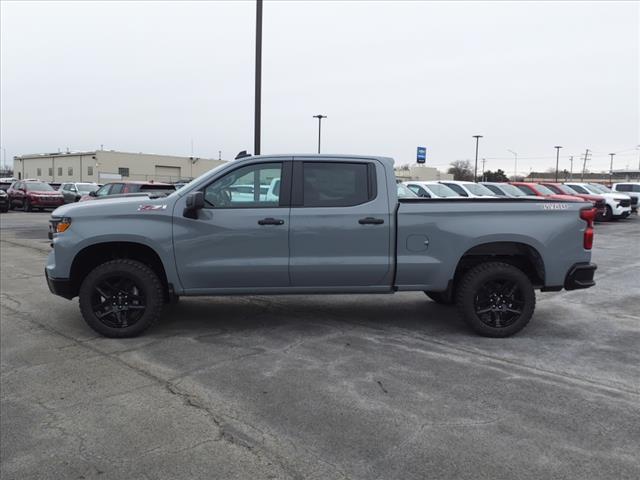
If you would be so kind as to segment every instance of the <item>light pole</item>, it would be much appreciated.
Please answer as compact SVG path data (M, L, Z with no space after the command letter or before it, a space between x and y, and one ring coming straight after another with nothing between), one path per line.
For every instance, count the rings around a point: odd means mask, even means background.
M611 157L610 166L610 172L609 176L610 180L610 184L609 187L611 187L613 183L612 181L613 165L613 157L617 154L613 153L609 153L610 157Z
M320 114L316 115L314 115L313 118L317 118L318 120L318 154L320 154L321 150L321 121L323 118L327 118L327 116Z
M517 181L517 156L518 156L517 152L513 151L514 150L507 149L507 151L513 154L514 154L515 159L514 172L514 181Z
M554 148L556 149L557 153L556 163L555 176L555 183L559 182L558 181L558 177L559 159L559 152L561 148L564 148L561 146L555 146Z
M255 79L254 132L254 155L260 155L261 131L261 76L262 30L262 14L263 0L256 0L256 36L255 59Z
M479 139L484 137L481 135L475 135L472 137L476 139L476 141L475 160L474 177L474 182L477 182L477 173L478 161L478 157Z

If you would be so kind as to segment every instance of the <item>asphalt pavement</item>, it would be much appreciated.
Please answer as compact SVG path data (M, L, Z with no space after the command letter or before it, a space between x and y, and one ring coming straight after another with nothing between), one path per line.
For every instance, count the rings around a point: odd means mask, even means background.
M0 411L0 477L4 479L251 479L274 478L319 479L472 479L557 478L570 479L640 479L640 218L597 225L593 261L599 265L594 289L539 294L535 316L527 328L509 339L475 337L458 318L453 308L437 305L422 294L187 298L167 308L160 322L140 338L116 340L99 337L83 323L76 299L69 301L50 295L42 273L49 244L46 238L48 213L12 212L0 215Z

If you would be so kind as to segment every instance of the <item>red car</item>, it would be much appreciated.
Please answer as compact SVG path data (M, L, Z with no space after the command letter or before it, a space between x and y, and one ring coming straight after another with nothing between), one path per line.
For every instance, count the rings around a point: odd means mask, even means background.
M114 195L121 195L135 193L146 193L150 192L169 195L176 190L175 185L171 184L149 181L115 181L117 182L108 183L87 195L82 196L79 201L86 201Z
M554 191L542 185L531 182L508 182L510 183L518 188L528 195L533 195L556 200L571 201L587 201L575 195L559 194L555 193Z
M31 180L27 179L14 182L7 191L9 199L9 208L12 209L17 207L29 212L35 209L42 210L46 208L50 208L54 209L64 204L64 199L63 195L48 184L37 180Z
M566 185L558 183L552 183L547 182L539 184L546 187L557 194L564 194L579 197L592 202L597 211L597 219L601 219L606 213L606 201L603 196L592 194L582 194L577 192Z

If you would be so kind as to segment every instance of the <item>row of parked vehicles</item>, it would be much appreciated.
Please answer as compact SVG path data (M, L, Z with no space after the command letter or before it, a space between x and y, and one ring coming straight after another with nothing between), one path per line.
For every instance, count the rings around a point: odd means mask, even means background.
M476 183L472 182L445 180L447 181L406 181L399 185L398 195L407 197L438 198L458 199L463 198L486 198L499 197L522 198L534 198L542 197L555 200L591 202L597 211L597 219L601 221L609 221L628 217L632 211L637 212L640 199L640 182L633 182L615 183L611 188L595 183L573 182L558 183L550 182L482 182Z
M19 180L0 186L0 211L5 212L11 209L21 209L28 212L35 210L41 211L47 209L54 209L64 204L97 199L109 196L138 195L148 196L150 194L165 195L177 190L177 185L151 181L121 181L113 182L102 185L96 183L82 182L68 182L59 184L49 183L36 179Z

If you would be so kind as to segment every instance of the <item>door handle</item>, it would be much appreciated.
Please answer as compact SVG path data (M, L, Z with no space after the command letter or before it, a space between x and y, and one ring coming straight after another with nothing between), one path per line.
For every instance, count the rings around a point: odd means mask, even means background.
M358 220L359 224L365 225L366 224L379 225L384 223L384 220L379 218L370 217L366 217Z
M258 219L258 224L261 225L282 225L285 223L283 219L277 219L269 217L259 220Z

